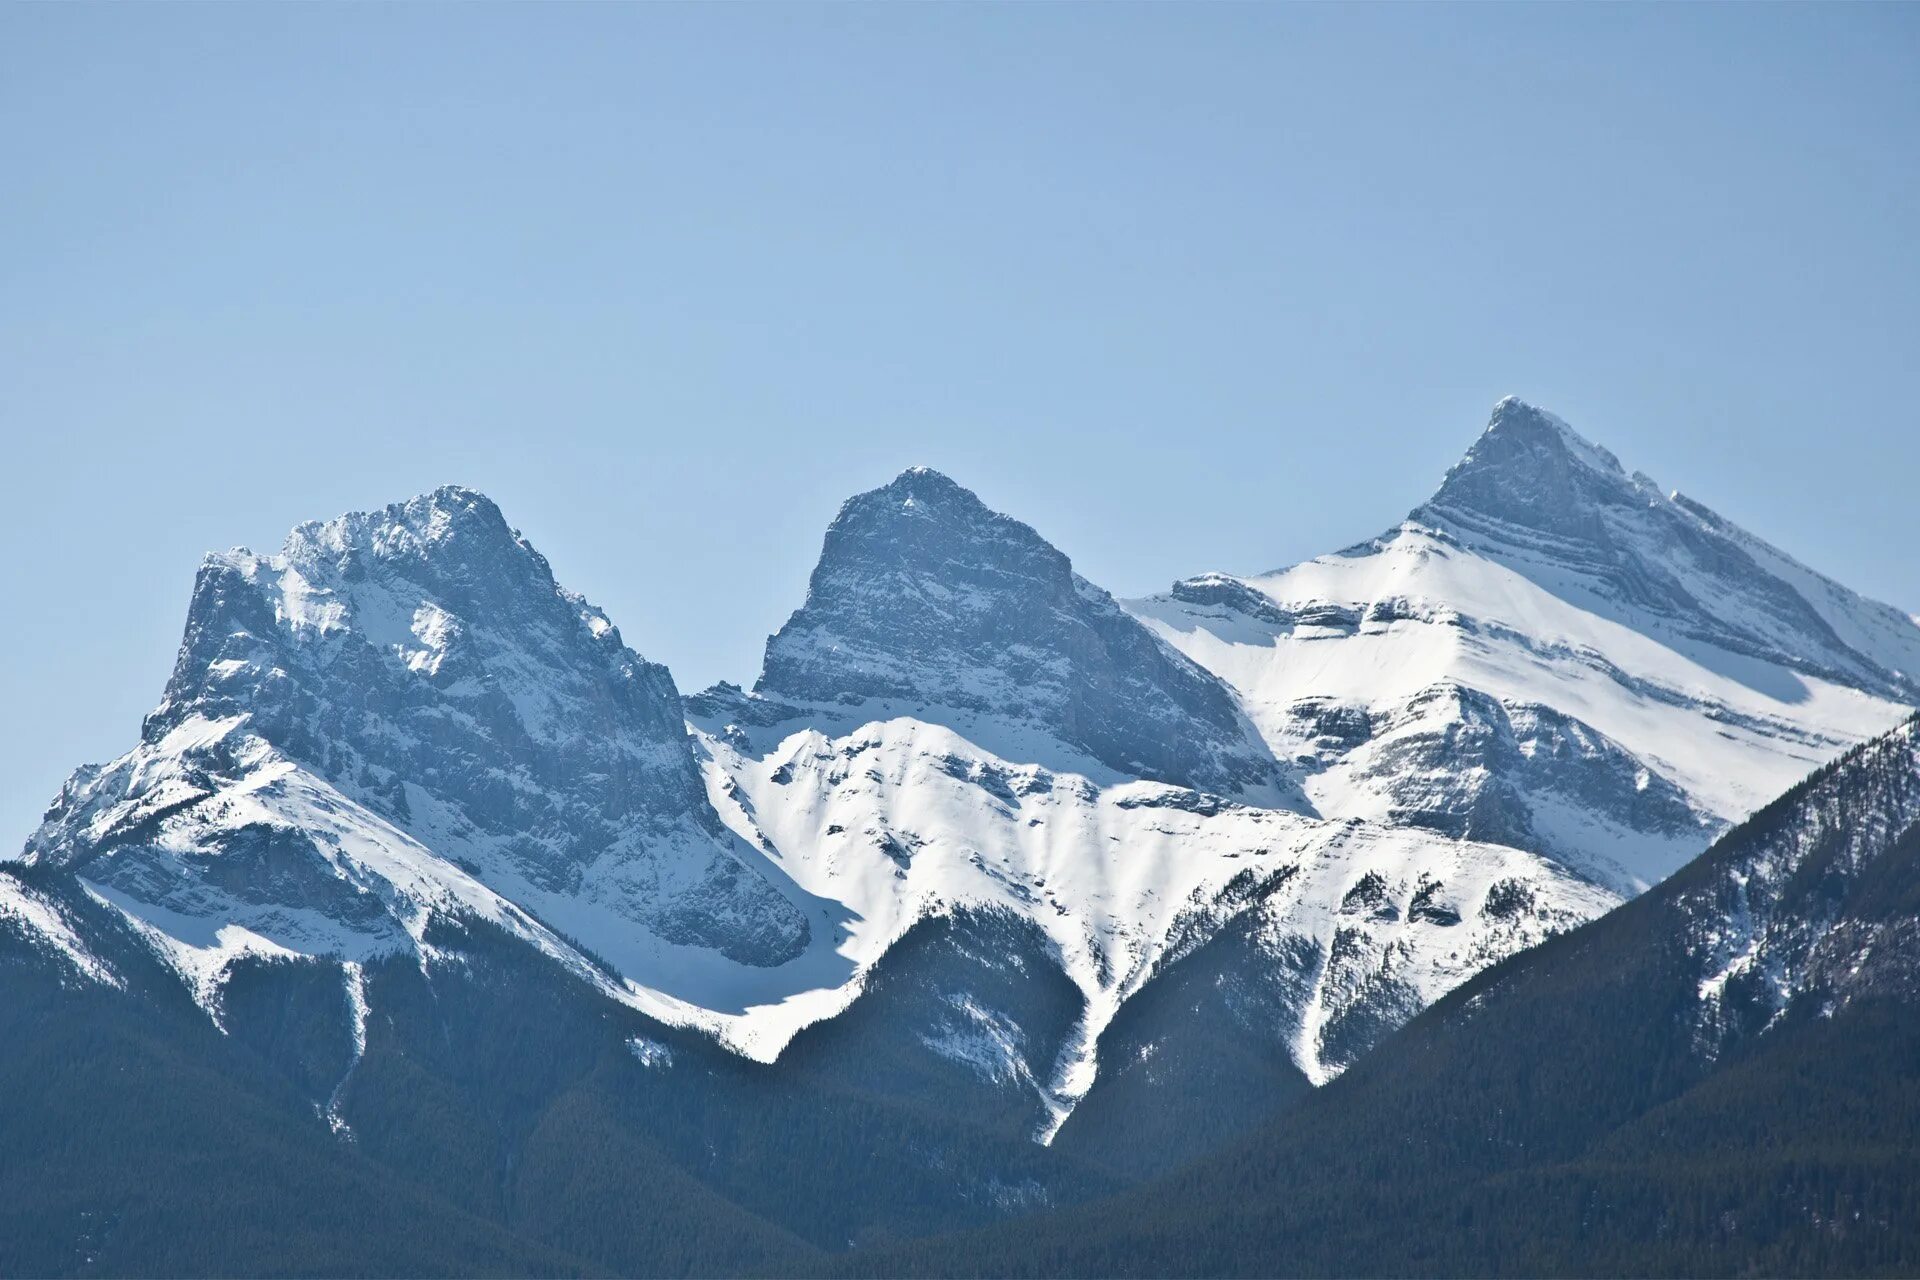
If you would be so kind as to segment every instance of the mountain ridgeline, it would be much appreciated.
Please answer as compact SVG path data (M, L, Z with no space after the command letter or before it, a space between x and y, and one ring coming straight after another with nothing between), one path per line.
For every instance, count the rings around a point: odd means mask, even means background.
M1552 415L1510 398L1434 495L1378 539L1268 575L1201 574L1147 600L1115 601L1037 532L924 467L847 501L829 527L805 600L768 644L758 680L684 696L479 493L456 487L292 531L279 553L222 552L201 566L174 675L125 756L76 771L0 880L0 1272L695 1274L868 1269L970 1274L1912 1271L1920 896L1920 753L1912 720L1920 629L1620 464Z

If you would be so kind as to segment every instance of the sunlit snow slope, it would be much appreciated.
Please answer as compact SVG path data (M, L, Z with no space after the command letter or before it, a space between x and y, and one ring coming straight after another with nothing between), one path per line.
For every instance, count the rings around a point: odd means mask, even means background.
M864 972L917 920L961 907L997 907L1035 920L1085 1003L1076 1039L1057 1060L1021 1064L1060 1117L1096 1078L1095 1043L1121 1004L1178 958L1252 912L1282 1013L1266 1031L1311 1080L1324 1080L1364 1045L1484 965L1608 908L1615 896L1526 851L1303 816L1294 779L1272 759L1225 686L1154 639L1032 529L986 508L974 495L939 474L917 468L845 505L828 534L806 603L773 639L755 694L722 685L689 701L718 812L807 892L846 907L848 951ZM829 1013L853 991L813 995L724 1022L726 1033L769 1053L803 1020Z
M1205 575L1128 606L1166 640L1233 685L1278 757L1297 766L1320 812L1421 827L1537 850L1629 893L1663 877L1706 846L1713 835L1851 744L1890 727L1919 696L1920 630L1912 618L1849 592L1678 494L1667 495L1549 414L1509 398L1436 494L1388 534L1352 549L1257 578Z

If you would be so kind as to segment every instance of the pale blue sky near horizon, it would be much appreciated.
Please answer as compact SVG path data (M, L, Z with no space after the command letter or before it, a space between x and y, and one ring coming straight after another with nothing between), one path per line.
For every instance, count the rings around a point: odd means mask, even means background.
M838 502L914 464L935 465L1054 540L1093 581L1130 596L1209 568L1256 572L1344 546L1386 528L1428 493L1509 391L1550 408L1621 457L1869 595L1920 609L1912 514L1920 441L1920 6L709 5L19 6L0 8L0 594L0 848L16 850L71 768L130 748L172 665L195 565L212 548L275 549L289 526L458 481L489 492L556 567L687 689L755 675L761 643L795 605Z

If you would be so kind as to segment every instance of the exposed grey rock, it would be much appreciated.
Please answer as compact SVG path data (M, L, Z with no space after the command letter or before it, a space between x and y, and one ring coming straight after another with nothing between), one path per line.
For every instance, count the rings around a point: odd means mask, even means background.
M1884 657L1849 644L1796 583L1779 573L1778 554L1691 499L1662 493L1647 476L1625 472L1611 453L1586 441L1552 415L1511 396L1497 404L1489 426L1429 500L1410 519L1450 533L1475 550L1528 576L1550 573L1554 588L1579 588L1603 608L1645 629L1652 622L1673 635L1823 677L1904 702L1920 700L1913 673L1887 664ZM1850 605L1892 616L1881 620L1899 628L1898 612L1852 598ZM1793 565L1808 587L1836 586Z
M1709 840L1718 824L1696 810L1680 788L1583 722L1547 707L1525 704L1509 706L1488 695L1451 682L1431 686L1395 712L1370 718L1369 731L1349 758L1354 778L1388 796L1392 822L1550 854L1556 852L1550 816L1541 807L1556 802L1575 812L1604 816L1626 834ZM1340 713L1317 705L1306 710L1337 729L1351 725L1351 707ZM1604 867L1588 868L1602 880L1618 882L1617 874Z
M1221 574L1208 574L1175 583L1168 593L1175 599L1193 606L1214 608L1281 627L1291 627L1296 621L1295 615L1278 606L1268 597L1237 579Z
M1026 525L989 510L976 496L937 472L918 467L845 504L829 529L804 605L769 642L756 692L769 698L829 703L884 699L911 703L938 719L941 710L993 714L1040 730L1126 775L1220 792L1284 788L1295 806L1304 803L1241 713L1231 692L1211 675L1155 638L1100 589L1074 573L1070 560Z
M557 585L547 563L481 494L451 486L385 509L297 527L276 558L235 552L209 557L197 577L182 648L162 702L143 724L141 751L105 771L77 773L27 846L31 859L87 865L89 875L140 896L169 892L180 905L211 891L328 914L321 881L352 897L331 861L325 836L256 826L212 836L183 858L179 838L157 843L158 826L187 806L217 806L246 779L262 751L299 765L411 837L503 890L526 888L546 903L581 899L643 925L668 942L715 949L750 964L775 964L798 953L808 939L807 919L749 860L709 807L670 674L631 651L601 612ZM140 820L96 827L98 814L146 805Z

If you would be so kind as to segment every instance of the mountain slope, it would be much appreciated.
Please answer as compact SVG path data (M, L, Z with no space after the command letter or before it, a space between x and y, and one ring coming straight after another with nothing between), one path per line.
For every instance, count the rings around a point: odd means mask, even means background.
M1237 920L1258 932L1261 960L1249 977L1272 994L1277 1015L1259 1027L1269 1052L1320 1080L1331 1076L1379 1034L1479 967L1607 909L1612 896L1522 851L1304 818L1141 781L1097 786L1086 775L995 755L952 728L907 717L870 722L825 708L771 712L760 699L718 692L692 700L720 811L809 893L845 904L849 953L870 965L919 920L967 905L1031 919L1083 1001L1078 1032L1061 1053L1020 1063L1057 1124L1094 1083L1099 1067L1099 1038L1116 1012L1176 960ZM733 1036L787 1036L789 1019L838 1009L823 992L819 1004L748 1010ZM1364 1007L1381 1025L1345 1044L1339 1036Z
M1029 1220L935 1250L869 1260L875 1271L948 1274L1909 1273L1920 1259L1920 1171L1910 1147L1920 1116L1920 726L1911 721L1820 772L1735 830L1670 881L1598 921L1487 971L1441 1001L1341 1079L1230 1150L1120 1199L1052 1219Z
M811 1046L792 1067L766 1068L615 1002L509 932L476 918L440 918L427 930L427 963L402 954L353 967L332 959L237 959L225 982L217 1027L131 922L55 868L0 869L0 900L32 904L0 915L0 1058L11 1211L21 1226L0 1247L24 1274L87 1273L87 1257L113 1258L112 1271L142 1271L142 1257L177 1260L167 1271L263 1274L301 1269L303 1255L330 1273L456 1272L682 1274L790 1269L816 1249L977 1224L1020 1207L1016 1193L1064 1204L1115 1184L1083 1174L1018 1133L921 1106L850 1078L841 1059L885 1051L895 1032ZM367 1188L384 1188L392 1209L344 1227L332 1216ZM67 948L84 937L84 969ZM233 1114L211 1117L227 1091Z
M847 503L828 532L807 603L770 643L756 693L721 685L687 702L718 813L807 893L845 908L845 954L864 972L919 921L964 907L1031 919L1083 1001L1075 1035L1006 1069L1046 1109L1034 1132L1050 1137L1099 1080L1105 1031L1120 1009L1187 955L1230 926L1243 938L1247 976L1266 1012L1243 1021L1254 1072L1326 1080L1393 1026L1478 967L1607 908L1614 896L1521 851L1309 818L1281 804L1291 795L1224 684L1181 658L1074 572L1067 557L942 475L919 468ZM760 1056L772 1056L799 1025L840 1012L860 989L854 984L699 1021ZM1152 1074L1158 1095L1173 1100L1189 1082L1171 1053ZM1169 751L1197 764L1174 784L1140 756ZM1005 1011L977 1009L989 1025Z
M1389 533L1347 551L1252 579L1209 574L1128 606L1170 643L1232 684L1277 755L1300 770L1320 812L1420 827L1536 850L1627 893L1658 881L1812 766L1895 722L1919 698L1920 624L1822 578L1687 499L1664 494L1549 414L1509 398L1434 496Z
M0 1167L0 1272L15 1274L588 1274L591 1263L523 1238L439 1199L338 1142L289 1087L246 1049L214 1031L140 942L99 907L75 906L35 882L47 877L0 869L0 1131L7 1135Z

